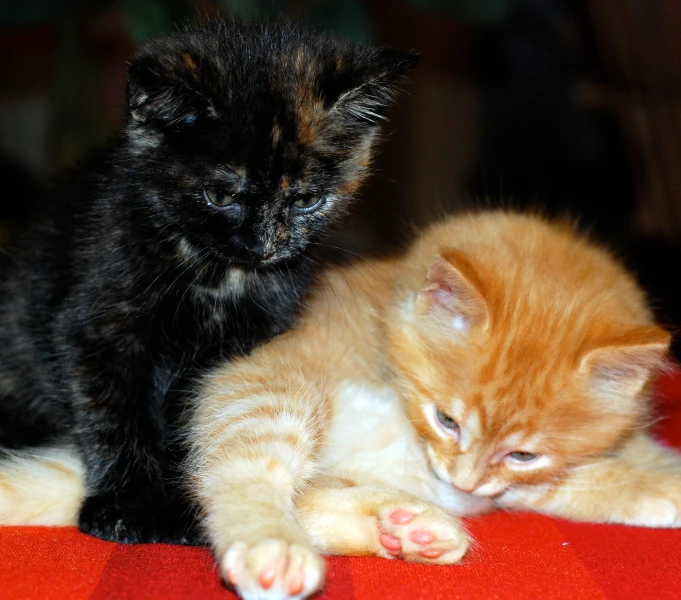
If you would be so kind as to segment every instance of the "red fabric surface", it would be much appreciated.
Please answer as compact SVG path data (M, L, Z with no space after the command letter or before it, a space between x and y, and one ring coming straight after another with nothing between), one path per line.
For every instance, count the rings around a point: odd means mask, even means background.
M681 530L660 530L608 525L580 524L524 513L496 513L467 521L477 543L462 566L435 567L378 559L329 558L328 583L318 600L435 600L476 599L495 600L550 599L677 600L681 598ZM220 585L212 558L206 549L155 545L127 546L99 541L69 528L11 528L0 528L0 600L228 600L236 597ZM681 373L660 380L657 394L660 416L655 431L669 444L681 448Z

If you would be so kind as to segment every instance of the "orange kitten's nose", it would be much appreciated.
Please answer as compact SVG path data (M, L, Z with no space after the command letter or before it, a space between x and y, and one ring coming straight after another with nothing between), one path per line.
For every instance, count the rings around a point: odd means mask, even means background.
M461 491L468 493L474 492L479 486L481 482L482 476L477 469L469 467L468 465L460 465L455 470L451 476L451 481L452 485Z
M459 490L466 493L472 493L477 487L478 486L474 484L472 485L461 485L455 482L453 482L453 486Z

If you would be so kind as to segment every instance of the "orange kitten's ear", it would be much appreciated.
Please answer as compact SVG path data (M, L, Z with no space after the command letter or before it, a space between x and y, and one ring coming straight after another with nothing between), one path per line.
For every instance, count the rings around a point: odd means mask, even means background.
M601 346L590 351L582 358L580 368L591 376L594 384L601 389L630 397L638 394L654 373L664 367L671 337L668 332L657 326L651 325L638 327L623 334Z
M466 333L473 327L486 328L489 321L489 313L487 304L484 298L484 287L473 266L464 254L454 249L443 249L435 259L428 270L426 284L420 295L429 311L436 310L447 315L451 319L450 323L452 328L462 333Z

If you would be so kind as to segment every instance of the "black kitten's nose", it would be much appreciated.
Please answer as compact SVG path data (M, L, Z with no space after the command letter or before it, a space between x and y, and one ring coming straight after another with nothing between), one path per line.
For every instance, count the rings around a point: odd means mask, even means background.
M276 253L276 248L269 246L258 246L251 248L251 252L253 256L262 261L268 260L274 257Z

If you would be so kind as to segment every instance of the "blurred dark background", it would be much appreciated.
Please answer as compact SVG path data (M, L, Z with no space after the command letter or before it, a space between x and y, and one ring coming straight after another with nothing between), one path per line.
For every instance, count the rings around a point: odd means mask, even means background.
M207 15L270 17L285 14L358 42L388 43L420 51L422 60L396 110L376 162L376 171L337 243L362 254L404 242L415 224L423 224L447 210L473 206L539 207L551 213L575 217L622 256L648 290L663 322L675 329L681 321L680 245L681 237L681 2L673 0L0 0L0 181L0 234L6 238L29 215L42 186L51 175L99 142L120 123L124 108L126 62L137 43L174 30L178 24Z

